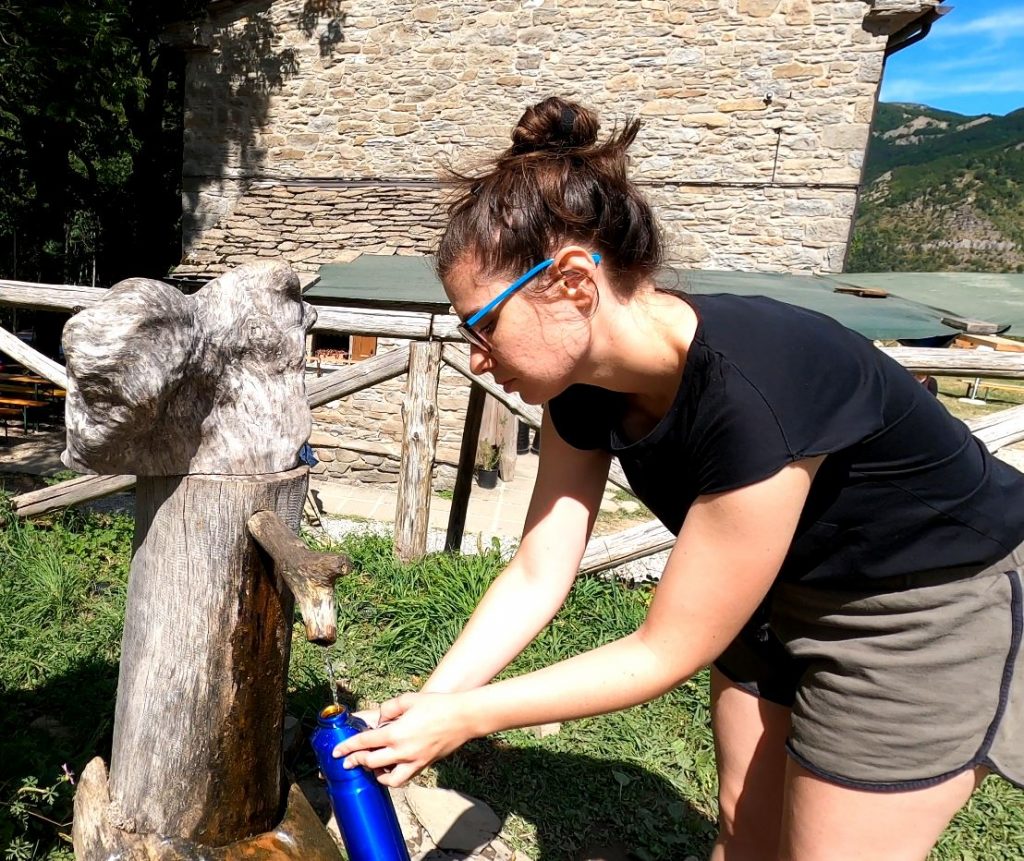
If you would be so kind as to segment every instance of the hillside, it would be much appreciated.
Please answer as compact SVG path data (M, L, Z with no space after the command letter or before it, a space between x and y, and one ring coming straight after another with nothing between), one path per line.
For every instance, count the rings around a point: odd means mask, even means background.
M1005 116L966 116L915 104L879 103L865 167L865 187L861 195L847 271L923 271L956 270L1024 272L1024 107Z

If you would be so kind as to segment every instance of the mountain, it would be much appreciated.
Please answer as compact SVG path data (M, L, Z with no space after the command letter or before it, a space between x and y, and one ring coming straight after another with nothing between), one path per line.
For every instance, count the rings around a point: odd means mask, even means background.
M916 104L878 103L866 160L864 179L846 271L926 271L955 270L1024 272L1024 107L1004 116L987 115L967 116Z

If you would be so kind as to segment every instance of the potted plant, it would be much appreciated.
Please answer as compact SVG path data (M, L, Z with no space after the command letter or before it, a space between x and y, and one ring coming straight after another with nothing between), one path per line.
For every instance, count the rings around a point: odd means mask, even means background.
M492 489L496 487L498 476L498 466L500 458L500 450L498 446L492 443L483 443L478 451L477 466L477 483L481 488Z

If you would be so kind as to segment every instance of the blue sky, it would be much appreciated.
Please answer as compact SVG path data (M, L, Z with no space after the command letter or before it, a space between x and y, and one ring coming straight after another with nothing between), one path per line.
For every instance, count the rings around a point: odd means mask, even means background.
M945 0L954 9L935 23L926 39L895 54L887 60L880 98L885 101L916 102L969 115L986 113L1003 114L1024 106L1024 3L1019 0Z

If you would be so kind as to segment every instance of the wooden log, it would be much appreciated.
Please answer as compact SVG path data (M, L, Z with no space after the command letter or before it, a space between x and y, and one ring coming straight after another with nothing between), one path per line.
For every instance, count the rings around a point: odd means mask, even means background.
M127 490L135 486L136 480L134 476L126 475L115 475L111 476L82 476L47 487L11 497L12 512L19 517L35 516L57 509L71 506Z
M437 395L442 345L438 342L418 342L411 345L407 390L402 406L404 429L403 455L399 477L394 530L396 555L405 562L421 558L426 552L433 464L436 447L439 421Z
M921 348L900 347L889 348L880 348L911 372L926 373L937 376L953 376L964 375L1014 379L1024 378L1024 354L1006 353L984 350Z
M460 449L459 461L451 504L445 543L445 551L450 552L458 552L461 548L472 485L473 475L486 393L479 384L473 381L470 385L470 390Z
M431 323L431 314L423 312L391 311L376 309L314 306L317 314L317 319L312 331L323 331L341 334L379 336L425 340L430 337Z
M344 397L398 376L407 372L409 363L409 347L402 347L385 352L366 360L350 365L309 382L306 387L307 396L310 407L314 408Z
M341 450L381 457L400 461L402 457L401 450L388 445L371 441L352 439L347 439L339 442L337 448Z
M67 388L68 382L67 372L64 367L31 347L15 335L0 326L0 352L4 353L61 388Z
M321 553L310 550L294 531L274 511L259 511L250 518L247 525L249 532L271 559L274 572L287 584L302 614L308 641L328 647L337 640L337 614L334 585L338 577L351 571L351 561L343 554Z
M274 512L291 532L297 530L308 489L308 469L295 466L300 445L309 437L310 415L304 391L304 336L314 314L301 300L297 277L285 266L264 263L239 267L186 298L164 284L136 278L121 283L65 327L65 350L69 361L67 465L92 470L139 473L135 505L136 526L122 646L107 805L101 811L102 793L85 796L75 810L88 822L104 821L114 833L153 836L159 846L180 846L180 858L215 857L201 847L219 847L272 831L282 813L282 729L294 596L268 568L245 526L256 512ZM105 838L93 846L75 846L81 861L110 861ZM123 857L144 857L135 845ZM315 573L306 556L298 568Z
M592 538L588 544L579 568L581 574L593 574L669 549L674 545L676 537L671 533L658 521L654 520L619 532L612 535Z
M339 861L338 849L300 788L293 783L289 789L284 816L273 830L217 848L201 845L189 840L154 834L134 833L121 830L113 824L118 814L112 809L106 768L102 758L96 757L82 770L75 794L72 838L79 861L199 861L253 861L259 859L278 861Z
M462 321L458 316L450 314L436 314L432 316L431 327L431 338L447 342L453 342L465 346L465 340L458 331L458 327Z
M1024 405L1001 410L989 415L971 420L966 423L972 432L976 436L993 452L1024 439Z
M0 279L0 304L9 306L51 311L64 311L74 313L97 302L107 293L107 289L70 285L57 285Z
M110 776L111 807L122 830L163 834L217 847L271 829L279 817L282 791L282 739L286 675L292 623L292 596L279 588L245 528L256 511L275 511L292 530L298 529L309 476L306 467L260 476L141 477L136 494L136 538L131 567L115 717Z

